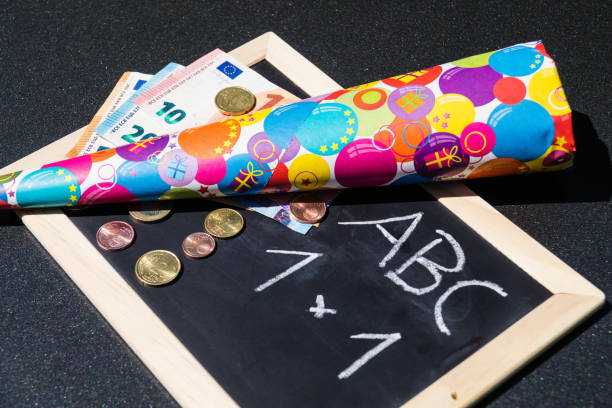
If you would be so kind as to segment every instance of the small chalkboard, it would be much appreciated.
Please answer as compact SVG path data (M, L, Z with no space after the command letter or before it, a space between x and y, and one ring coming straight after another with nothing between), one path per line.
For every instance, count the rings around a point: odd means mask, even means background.
M218 240L216 252L206 259L194 260L183 255L179 246L186 235L202 228L204 217L218 205L177 201L171 217L157 224L141 224L130 219L125 206L89 209L70 216L73 222L95 246L97 229L105 222L120 219L133 225L137 238L132 247L120 252L103 252L104 256L235 401L242 407L397 407L407 401L550 297L551 293L494 248L418 185L392 188L344 191L334 202L320 227L303 236L258 213L241 211L247 223L244 231L232 240ZM166 249L178 254L184 266L181 278L162 289L139 285L133 270L139 255L153 249Z
M251 406L255 407L292 406L465 406L475 402L603 304L604 294L460 183L437 183L425 186L399 186L382 189L344 191L334 202L322 224L304 237L261 215L241 210L247 225L239 237L221 242L210 258L195 260L183 256L179 245L186 234L202 229L204 215L220 205L202 200L178 202L171 217L157 224L139 224L129 219L125 205L97 207L67 216L60 210L18 211L24 223L108 321L181 405L190 407ZM269 32L231 52L248 66L266 59L311 96L335 90L340 86L274 34ZM180 256L184 267L177 281L160 289L141 286L133 275L134 262L145 250L158 249L169 249ZM123 252L102 254L95 245L94 233L105 220L124 219L136 228L136 241ZM80 130L0 171L5 172L59 159L81 135Z

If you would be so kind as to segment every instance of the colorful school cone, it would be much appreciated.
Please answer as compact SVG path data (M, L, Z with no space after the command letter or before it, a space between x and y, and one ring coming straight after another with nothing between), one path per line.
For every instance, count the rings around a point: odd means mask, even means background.
M575 149L571 123L571 113L554 64L541 42L526 43L286 105L245 115L120 147L45 165L40 168L0 176L0 208L27 208L151 200L373 186L496 176L562 169L572 164Z

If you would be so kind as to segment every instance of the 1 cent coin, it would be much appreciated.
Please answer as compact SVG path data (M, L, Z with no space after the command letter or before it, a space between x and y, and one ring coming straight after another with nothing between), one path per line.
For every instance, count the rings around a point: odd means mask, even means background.
M142 255L135 264L135 273L138 280L145 285L154 286L160 286L171 282L178 276L181 269L181 263L178 257L172 252L165 250L152 250Z
M232 237L238 234L244 226L244 220L240 213L235 210L228 208L221 208L211 212L205 219L204 226L207 232L217 238L221 238L223 239Z
M98 230L96 234L96 241L101 248L105 250L120 250L126 248L133 242L135 234L134 230L132 226L122 221L112 221L102 225Z
M226 115L232 115L232 116L244 114L252 110L255 105L256 99L252 92L242 87L232 86L223 89L216 94L214 101L216 106L220 112Z
M313 224L321 220L325 216L327 208L326 203L317 199L317 198L308 193L296 195L290 202L290 212L293 217L300 222L304 223Z
M213 237L207 233L203 232L196 232L187 236L184 240L182 244L182 248L184 253L189 257L194 258L202 258L207 256L211 254L214 250L216 245L215 241Z

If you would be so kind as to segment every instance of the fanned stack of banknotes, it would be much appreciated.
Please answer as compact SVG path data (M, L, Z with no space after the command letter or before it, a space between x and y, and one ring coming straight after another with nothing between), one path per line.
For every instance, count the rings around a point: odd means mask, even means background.
M220 91L229 87L243 87L255 96L255 104L251 112L295 102L298 98L269 81L225 52L218 49L205 55L186 67L176 63L170 63L153 76L132 71L124 73L77 143L66 156L73 157L132 143L225 119L226 117L215 104L215 97ZM256 211L275 220L304 235L313 225L300 222L290 217L289 195L273 194L266 197L234 197L223 201Z

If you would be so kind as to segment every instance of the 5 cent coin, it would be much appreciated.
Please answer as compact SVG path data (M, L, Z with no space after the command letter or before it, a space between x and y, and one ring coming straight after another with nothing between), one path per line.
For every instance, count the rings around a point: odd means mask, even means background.
M135 273L138 280L145 285L154 286L160 286L171 282L178 276L181 269L181 263L178 257L172 252L165 250L152 250L142 255L135 264Z
M244 226L244 220L240 213L235 210L228 208L221 208L211 212L205 219L204 226L206 231L215 237L224 239L232 237L238 234Z
M132 226L122 221L112 221L104 224L99 228L96 234L96 241L101 248L105 250L121 250L128 247L133 242L135 234L134 230Z
M194 258L202 258L207 256L211 254L214 250L216 245L215 241L213 237L207 233L203 232L196 232L187 236L184 240L182 244L182 248L184 253L189 257Z
M249 112L255 105L256 99L252 92L242 87L232 86L223 89L217 93L214 100L217 107L220 112L226 115L240 115Z

